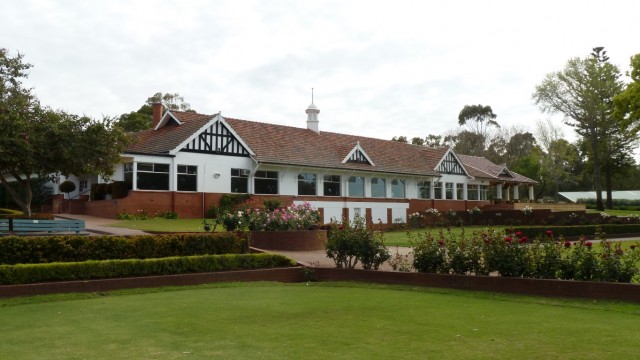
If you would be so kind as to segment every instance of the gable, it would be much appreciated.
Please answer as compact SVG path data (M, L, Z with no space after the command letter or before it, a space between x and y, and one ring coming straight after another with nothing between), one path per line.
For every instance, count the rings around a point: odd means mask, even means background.
M448 151L441 161L436 169L439 173L459 175L467 175L465 170L461 163L457 158L452 151Z
M511 173L505 166L500 173L497 175L499 176L514 177L512 173Z
M375 166L375 165L371 159L364 150L361 146L359 140L356 145L350 152L343 160L342 163L348 163L365 164Z
M223 121L218 120L210 124L198 134L190 139L188 141L180 151L187 152L224 155L250 157L251 153L231 128Z
M158 123L154 129L155 130L157 130L165 126L170 125L180 125L183 123L177 119L170 111L167 111L163 117Z

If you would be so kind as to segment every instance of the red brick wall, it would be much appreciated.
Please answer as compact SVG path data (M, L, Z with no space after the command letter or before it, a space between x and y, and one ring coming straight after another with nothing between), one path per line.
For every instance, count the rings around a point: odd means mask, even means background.
M124 210L132 214L142 209L151 215L155 213L168 210L177 212L180 218L201 218L206 215L208 209L213 205L219 205L220 200L224 193L189 193L158 191L130 191L126 199L93 201L71 205L70 213L83 213L94 216L114 218ZM253 195L254 200L261 201L267 199L278 199L284 207L291 205L294 200L305 201L336 201L394 203L405 202L409 204L407 214L425 210L434 207L442 212L451 209L459 211L465 211L476 206L481 207L489 204L489 201L465 201L443 200L411 199L381 199L337 197L317 197L311 196L307 197L260 195ZM393 220L389 213L387 221L392 224ZM370 219L370 212L365 212L366 216ZM346 208L343 214L347 217Z

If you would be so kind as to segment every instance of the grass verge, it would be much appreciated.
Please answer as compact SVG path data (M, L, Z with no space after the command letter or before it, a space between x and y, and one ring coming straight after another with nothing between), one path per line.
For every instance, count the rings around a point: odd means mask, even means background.
M637 330L640 308L639 304L550 299L437 289L348 283L279 284L271 283L235 284L231 283L196 287L132 290L101 294L74 294L1 300L3 345L0 349L0 358L22 359L41 358L143 358L166 359L179 357L241 359L251 358L360 359L382 358L531 359L563 358L568 359L618 359L636 357L640 334Z

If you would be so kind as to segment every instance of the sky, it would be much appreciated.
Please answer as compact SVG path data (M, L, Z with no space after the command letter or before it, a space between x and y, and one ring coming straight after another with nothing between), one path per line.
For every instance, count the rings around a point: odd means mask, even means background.
M560 124L563 118L541 113L530 96L548 73L562 70L570 57L587 57L593 47L604 46L612 62L624 72L629 69L629 58L640 51L637 22L640 6L638 0L522 1L278 1L195 1L71 1L20 0L3 2L0 12L0 46L24 55L24 61L34 65L26 83L45 106L95 118L111 117L137 110L153 93L180 93L193 109L201 113L300 127L306 127L306 109L311 102L311 87L319 110L320 130L388 139L394 136L423 137L429 134L443 135L457 129L458 112L466 105L480 104L491 106L502 128L514 127L535 133L535 122L549 118ZM571 128L564 129L568 139L574 137Z

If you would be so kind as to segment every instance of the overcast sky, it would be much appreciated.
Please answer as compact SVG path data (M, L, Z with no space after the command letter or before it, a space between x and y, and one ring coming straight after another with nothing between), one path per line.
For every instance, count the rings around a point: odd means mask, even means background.
M98 118L135 111L155 92L178 92L200 113L211 114L221 111L223 116L302 127L306 126L305 110L311 101L311 87L315 88L315 102L320 110L320 130L391 139L395 134L410 137L442 134L457 128L457 116L465 104L491 105L502 127L517 125L533 133L536 121L548 118L532 103L531 94L547 73L561 70L571 57L586 57L594 46L604 46L612 62L626 72L631 56L640 52L638 21L640 1L557 1L307 1L40 1L18 0L1 3L0 46L24 54L25 60L33 65L28 82L42 103L51 107Z

